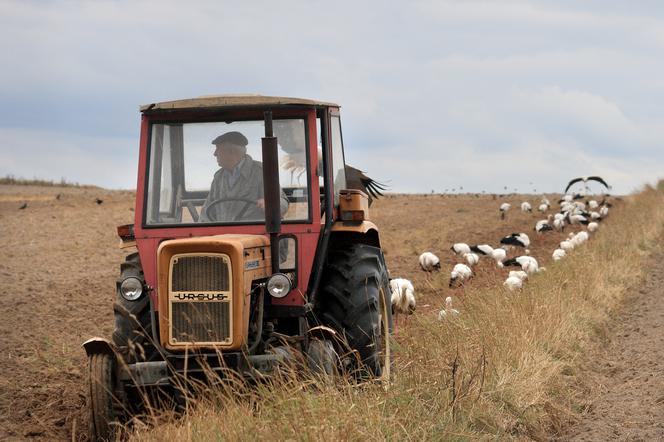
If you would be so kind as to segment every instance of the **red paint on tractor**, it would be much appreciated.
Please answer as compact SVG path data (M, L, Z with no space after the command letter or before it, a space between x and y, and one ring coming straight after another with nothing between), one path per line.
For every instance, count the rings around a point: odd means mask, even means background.
M149 133L151 120L149 116L143 115L141 125L139 164L135 214L135 236L146 283L152 288L156 288L157 280L156 268L157 264L157 250L160 243L165 240L192 237L231 234L267 235L265 225L254 225L183 227L143 228L146 170ZM297 284L286 297L279 299L272 299L272 303L278 305L302 305L306 303L306 291L310 276L322 226L319 214L321 213L319 181L316 162L310 160L309 169L311 196L312 223L282 224L281 233L296 236L298 246L298 267ZM317 146L316 115L314 110L306 110L305 113L308 125L309 158L318 158ZM160 115L157 121L185 121L200 118L199 113L174 113L166 116ZM281 110L275 113L275 117L303 116L303 110ZM153 289L150 294L156 311L158 308L157 291ZM241 115L247 117L257 117L257 112L247 111Z

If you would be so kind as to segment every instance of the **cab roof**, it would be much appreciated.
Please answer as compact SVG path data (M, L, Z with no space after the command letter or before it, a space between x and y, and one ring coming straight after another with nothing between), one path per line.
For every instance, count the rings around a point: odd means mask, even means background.
M140 112L164 111L173 110L188 110L214 108L249 107L274 106L303 106L326 107L339 107L338 104L307 99L300 98L286 97L266 96L255 94L229 94L225 95L208 95L195 98L161 102L144 105L140 106Z

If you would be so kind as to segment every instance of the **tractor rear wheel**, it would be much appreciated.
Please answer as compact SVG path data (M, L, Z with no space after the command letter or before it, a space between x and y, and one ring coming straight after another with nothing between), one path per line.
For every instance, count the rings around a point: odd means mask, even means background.
M89 440L96 441L115 440L119 424L119 412L122 408L121 399L118 393L116 374L115 358L109 354L99 353L89 355L88 388L88 396L87 401L90 417L89 424Z
M322 323L333 328L345 338L350 348L356 352L359 357L360 364L355 364L351 368L362 377L370 376L390 379L390 332L392 325L391 310L389 302L389 279L382 252L379 248L361 244L351 244L346 247L332 250L329 256L322 280L316 308L317 316Z

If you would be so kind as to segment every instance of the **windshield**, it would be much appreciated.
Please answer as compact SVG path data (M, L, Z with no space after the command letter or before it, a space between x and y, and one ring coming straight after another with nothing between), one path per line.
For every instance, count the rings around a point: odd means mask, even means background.
M151 129L148 178L146 195L145 222L147 226L182 224L213 224L264 223L264 211L261 139L264 135L264 120L250 121L152 124ZM309 220L309 182L307 168L305 120L296 118L273 120L274 132L279 144L279 170L281 190L280 204L283 222Z

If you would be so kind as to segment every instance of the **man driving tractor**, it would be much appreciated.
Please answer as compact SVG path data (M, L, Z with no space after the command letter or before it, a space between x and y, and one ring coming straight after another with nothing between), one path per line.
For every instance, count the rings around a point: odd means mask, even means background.
M247 153L248 140L243 134L237 131L230 131L219 136L211 142L216 146L214 154L220 167L214 176L209 193L204 204L199 222L235 222L264 220L263 172L262 163L254 160ZM281 191L280 209L282 217L289 207L286 195Z

